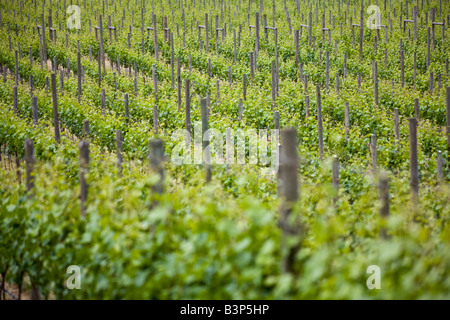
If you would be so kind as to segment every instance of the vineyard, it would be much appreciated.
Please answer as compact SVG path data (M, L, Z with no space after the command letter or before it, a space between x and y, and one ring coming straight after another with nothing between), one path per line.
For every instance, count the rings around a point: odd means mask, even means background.
M15 298L22 299L24 292L33 299L450 299L450 0L439 0L99 0L0 0L0 299L12 299L7 288L18 287ZM73 267L79 271L79 288L70 287ZM371 281L371 270L379 270L379 281Z

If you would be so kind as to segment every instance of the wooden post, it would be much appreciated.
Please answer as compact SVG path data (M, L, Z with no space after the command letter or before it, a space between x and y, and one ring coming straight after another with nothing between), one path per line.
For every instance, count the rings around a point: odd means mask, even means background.
M153 107L153 118L155 134L158 134L158 110L157 105L156 103Z
M205 45L207 53L209 50L209 39L208 26L209 28L208 23L208 15L209 14L205 13Z
M116 133L116 147L117 161L117 165L119 169L119 170L120 175L122 171L123 157L122 152L123 154L123 137L122 132L121 130L117 130Z
M437 179L439 184L441 184L443 181L444 176L443 175L443 164L442 153L439 149L437 152Z
M434 94L433 93L433 84L434 76L433 72L430 72L429 81L429 87L430 95Z
M82 75L81 68L81 55L80 50L78 50L77 55L77 71L78 89L78 102L81 102L82 88L82 84L81 80Z
M128 93L125 93L124 96L124 109L126 121L127 123L129 119L129 98Z
M379 195L381 204L380 211L380 215L382 219L388 217L390 213L389 196L389 179L387 175L383 170L379 175L379 186L378 184L379 191ZM380 230L380 236L382 239L386 239L387 237L386 229L382 227Z
M371 137L370 148L371 152L372 164L372 170L373 174L376 174L378 169L377 166L377 138L375 134L372 134Z
M90 133L90 129L89 120L85 119L83 122L83 138L86 139L89 137Z
M329 85L330 81L329 74L329 53L327 50L326 55L326 90L328 94L329 91Z
M152 67L152 76L154 84L154 90L155 100L157 103L158 99L158 81L156 72L156 68L154 64Z
M208 117L207 98L201 98L201 107L202 129L202 135L203 139L202 148L204 154L203 158L205 162L205 169L206 183L210 182L212 177L211 170L211 152L209 147L210 141L210 137L208 129Z
M410 183L412 195L414 202L418 202L419 188L418 163L417 139L417 123L416 118L409 118L409 141L410 147L409 145L410 155Z
M272 105L272 109L275 109L276 107L276 76L275 61L272 61L271 66L271 72L272 76L271 87Z
M56 78L56 74L52 72L51 76L52 90L53 110L53 121L54 129L55 139L57 143L60 143L60 136L59 121L58 104L57 99Z
M170 39L171 55L171 81L172 89L176 88L175 87L174 78L175 80L174 71L175 64L174 57L174 50L173 37L173 33L170 32L169 39Z
M283 272L292 273L295 256L296 253L299 248L299 245L287 248L287 237L290 235L294 235L299 236L299 230L290 224L288 220L293 206L298 200L299 196L298 177L298 165L297 142L297 134L295 129L290 128L282 130L282 141L280 181L281 186L280 190L283 201L281 208L280 223L282 234L282 247L288 251L283 258L282 267Z
M32 105L33 123L33 128L36 128L38 125L38 115L37 102L37 98L38 97L34 96L32 98Z
M254 82L254 63L253 52L250 52L250 67L251 81L253 85Z
M241 121L242 121L243 107L243 102L242 98L239 98L238 116L238 120Z
M159 180L156 185L152 187L152 192L159 194L162 194L164 191L164 185L163 187L164 179L164 168L163 164L164 154L164 148L163 141L159 139L154 140L150 141L149 150L149 157L150 165L152 170L159 175Z
M89 170L89 142L81 139L79 146L80 155L79 158L79 167L80 189L80 207L81 213L84 217L86 214L86 203L88 195L88 186L85 175Z
M185 79L185 108L186 120L185 118L186 130L190 133L191 133L191 129L190 112L190 81L189 79Z
M19 112L18 107L18 90L17 86L14 86L13 89L13 110L15 115L18 116Z
M377 63L378 62L374 61L374 102L377 107L379 105L379 101L378 94L379 94L378 89L378 72Z
M349 103L347 102L345 102L345 111L344 109L345 115L344 123L345 127L345 138L348 142L349 136L349 127L350 123L349 116Z
M308 119L309 117L309 108L310 106L309 101L309 97L307 94L305 97L305 118Z
M275 111L274 114L274 129L279 130L280 128L279 112L280 111Z
M159 56L158 49L157 29L157 27L156 17L153 13L152 20L153 18L153 22L154 40L154 48L156 61L158 61Z
M320 86L318 85L316 86L317 102L317 110L318 124L318 128L319 148L319 155L321 161L323 158L324 153L323 140L323 127L322 118L321 103L321 99Z
M450 87L446 87L446 121L447 125L446 129L447 137L447 147L450 153Z
M220 84L218 79L216 82L216 101L219 102L220 100Z
M19 80L19 73L18 68L19 70L18 61L18 53L19 52L15 51L15 83L17 87Z
M295 52L295 65L298 66L299 60L299 30L295 30L294 32L294 36Z
M398 144L399 142L399 117L398 108L395 108L394 111L394 129L395 139Z
M26 174L26 186L27 192L30 197L31 193L31 192L34 187L34 180L33 167L35 162L34 151L34 145L32 140L30 139L26 139L25 142L25 152Z
M419 114L420 116L419 107L419 101L417 97L414 101L415 104L414 105L415 117L418 124L419 122Z
M430 54L431 56L430 49L430 44L431 40L430 33L430 29L428 26L427 33L427 57L426 62L427 68L429 67L430 63Z
M177 58L177 95L178 109L178 113L181 109L181 71L180 60L181 59Z

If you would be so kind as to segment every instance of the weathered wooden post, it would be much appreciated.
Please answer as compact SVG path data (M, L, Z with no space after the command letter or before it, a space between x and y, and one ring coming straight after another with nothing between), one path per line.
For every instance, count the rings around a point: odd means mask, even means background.
M271 75L272 73L271 89L272 105L272 109L275 109L276 107L276 76L275 61L272 61L271 66Z
M186 130L190 133L191 133L191 129L190 112L190 81L189 79L185 79L185 108L186 120L185 118Z
M443 162L442 153L439 149L437 152L437 179L439 184L441 184L442 183L444 178L443 173Z
M159 55L158 45L157 30L157 26L156 17L153 13L152 18L153 22L154 40L154 49L156 61L158 61Z
M18 53L16 49L15 54L15 83L17 87L19 80L19 73L18 68L19 70L18 61Z
M181 109L181 72L180 60L178 57L177 59L177 95L178 109L178 113Z
M17 86L14 86L13 89L13 110L15 115L18 116L19 112L18 107L18 90Z
M308 119L309 117L309 108L310 106L309 97L307 94L305 97L305 118Z
M447 137L447 147L450 153L450 87L446 87L446 119L447 125L446 129Z
M78 102L81 102L82 88L82 83L81 79L82 75L81 68L81 55L80 50L78 50L77 55L77 71L78 89Z
M398 144L399 142L399 117L398 108L395 108L394 111L394 129L395 139Z
M348 142L349 136L349 128L350 124L349 113L349 103L347 102L345 102L345 111L344 109L345 116L344 120L345 130L345 138Z
M389 179L387 175L383 170L379 175L379 186L378 184L380 201L381 202L380 213L381 218L383 219L389 216L390 212L389 195ZM380 230L380 237L385 240L388 236L386 230L383 226Z
M327 50L326 55L326 90L328 94L329 91L330 78L329 75L329 53Z
M280 221L279 223L282 233L282 249L287 251L284 255L282 265L282 272L293 273L294 271L294 265L295 255L300 246L299 244L294 246L288 246L288 236L299 236L299 225L294 226L290 224L288 220L293 206L298 200L299 196L298 177L298 165L297 142L297 134L295 129L290 128L282 130L282 139L280 175L281 193L283 200L281 207Z
M250 71L252 86L254 82L254 61L253 52L250 52Z
M85 119L83 122L83 138L86 139L90 136L90 127L89 120Z
M205 164L205 173L206 183L210 182L212 177L211 168L211 151L209 147L210 141L210 137L208 129L208 117L207 98L201 98L201 107L202 129L202 134L203 140L202 145L203 157Z
M298 66L299 60L299 30L295 30L294 32L294 36L295 52L295 65Z
M51 76L52 90L53 110L53 121L54 129L55 139L57 143L60 143L60 135L59 122L58 103L57 99L56 78L56 74L52 72Z
M155 134L158 134L158 110L157 105L156 103L153 107L153 119Z
M238 120L241 121L242 121L243 107L243 102L242 98L239 98L238 116Z
M80 207L81 213L84 217L86 214L86 203L88 195L88 186L87 181L85 176L89 170L89 142L81 139L79 146L80 155L79 156L79 167L80 189Z
M410 155L410 181L411 191L413 200L417 205L419 193L419 185L418 164L418 160L417 137L417 123L416 118L409 118L409 141L410 147L409 145Z
M125 93L124 96L124 110L126 122L126 124L129 120L129 98L128 93Z
M32 105L33 123L33 128L36 128L38 125L38 116L37 101L37 97L33 96L32 99Z
M220 83L218 79L216 82L216 101L219 102L220 100Z
M122 132L121 130L117 130L116 133L116 147L117 161L117 165L119 169L119 174L123 173L122 172L123 156L123 154L122 156L123 150L123 137Z
M379 95L378 88L378 70L377 63L378 62L374 61L374 102L377 107L379 104L378 93Z
M430 49L431 40L430 33L430 27L428 27L427 32L427 57L426 62L427 68L429 67L430 63L430 58L431 54Z
M419 101L417 97L414 101L414 105L415 117L418 124L419 122L419 114L420 116L419 107Z
M156 72L156 68L154 64L152 67L152 76L154 84L154 89L155 101L158 101L158 81Z
M280 122L279 115L279 111L275 111L274 114L274 129L279 130L280 128Z
M371 152L372 164L372 171L374 175L376 174L378 169L377 162L377 138L375 134L372 134L371 137L370 148Z
M164 168L163 164L164 156L164 148L163 141L159 139L154 140L150 141L149 150L149 157L150 165L152 170L159 175L159 180L152 188L153 193L162 194L164 191L164 185L163 187L164 179Z

